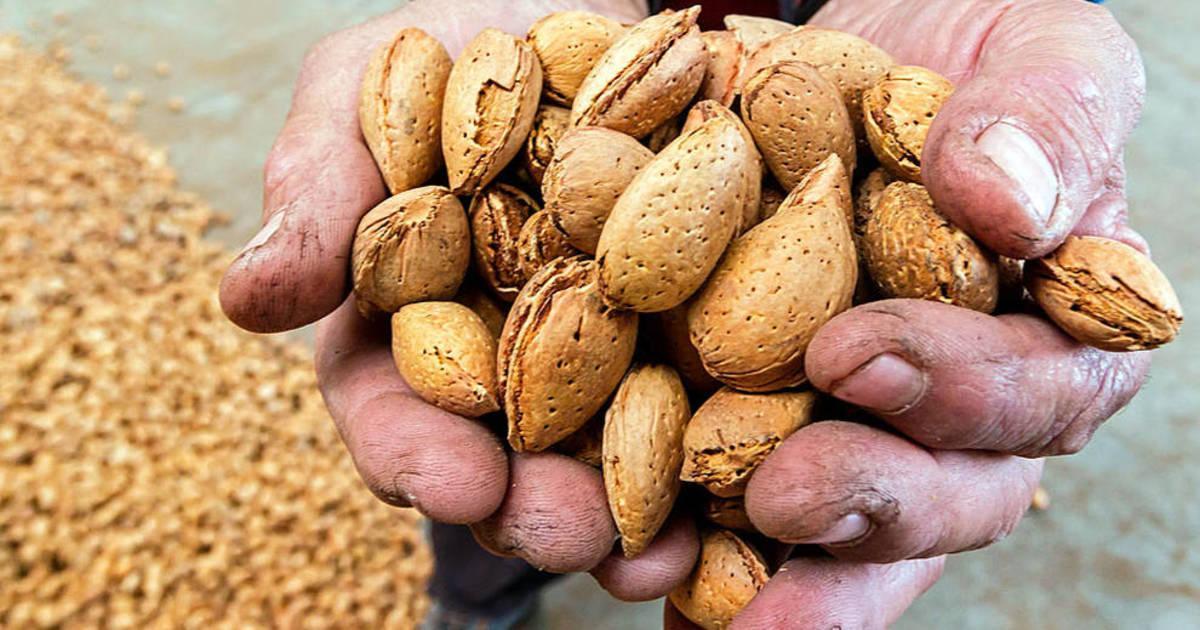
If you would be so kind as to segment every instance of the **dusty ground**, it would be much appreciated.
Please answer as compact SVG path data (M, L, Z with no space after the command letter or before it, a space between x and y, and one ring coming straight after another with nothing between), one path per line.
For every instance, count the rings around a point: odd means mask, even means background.
M1045 483L1055 501L1050 512L1031 516L1011 538L992 549L953 559L943 580L911 611L898 627L1021 628L1193 627L1200 614L1200 553L1192 543L1200 533L1200 504L1195 499L1200 473L1194 454L1200 447L1200 363L1193 359L1200 349L1193 321L1178 342L1159 354L1152 381L1133 405L1108 425L1082 455L1050 462ZM301 52L323 33L395 6L395 0L257 2L165 0L157 3L118 3L83 0L11 1L0 5L0 30L17 30L42 42L55 35L71 43L74 69L109 86L118 98L130 89L141 89L148 98L136 125L157 143L167 143L183 184L234 215L234 223L216 234L231 245L243 242L257 226L260 165L285 112ZM1200 107L1200 48L1193 28L1200 23L1200 2L1167 0L1158 3L1110 1L1110 6L1143 47L1151 91L1145 117L1128 150L1132 220L1153 243L1157 260L1172 278L1190 315L1200 315L1200 274L1195 253L1199 245L1200 189L1195 182L1195 148L1200 142L1193 117ZM611 603L585 576L564 581L549 592L548 628L647 628L657 626L658 605L627 606ZM187 102L183 114L169 113L166 100L177 95ZM121 82L113 78L114 64L126 64L132 76ZM171 64L170 76L157 78L153 68L160 59ZM51 17L58 10L69 16L65 25L57 25ZM87 36L96 36L94 52L85 46ZM41 32L31 33L30 20L36 20Z

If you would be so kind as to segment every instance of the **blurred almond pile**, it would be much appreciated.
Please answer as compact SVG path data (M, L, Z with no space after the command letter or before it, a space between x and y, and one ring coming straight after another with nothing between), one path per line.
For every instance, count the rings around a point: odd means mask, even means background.
M318 627L375 626L412 627L426 608L423 590L430 563L415 516L379 504L361 485L324 411L305 349L238 332L221 315L214 293L228 254L201 236L217 215L198 198L179 192L164 153L111 120L120 117L99 87L81 84L44 56L31 53L14 37L0 37L0 354L0 627Z

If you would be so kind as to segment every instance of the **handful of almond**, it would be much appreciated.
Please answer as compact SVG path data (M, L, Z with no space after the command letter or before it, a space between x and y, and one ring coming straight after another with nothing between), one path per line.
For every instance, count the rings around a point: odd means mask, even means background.
M556 13L536 23L525 39L487 28L452 63L440 44L419 29L404 29L376 55L364 79L360 115L365 137L394 196L364 217L354 246L353 279L362 314L391 316L395 365L419 396L448 411L473 418L502 412L513 451L558 450L600 467L625 554L641 554L680 501L705 523L703 551L694 575L670 597L680 611L705 628L724 628L770 575L740 498L757 466L789 435L824 417L804 372L804 352L820 328L838 313L876 297L935 300L991 314L1018 262L999 258L945 218L921 183L920 160L926 134L954 85L928 69L898 65L880 48L846 33L731 15L726 31L700 33L697 8L658 14L628 28L589 12ZM1028 293L1064 331L1082 342L1111 351L1144 350L1168 343L1177 333L1183 314L1169 283L1141 251L1103 238L1071 238L1055 254L1024 266Z

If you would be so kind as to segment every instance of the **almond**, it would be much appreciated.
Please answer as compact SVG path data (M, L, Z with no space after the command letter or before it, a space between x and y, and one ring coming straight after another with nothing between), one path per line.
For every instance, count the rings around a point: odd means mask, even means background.
M494 337L498 339L501 333L507 314L509 305L499 300L489 291L483 289L477 279L472 279L465 282L455 297L454 301L467 307L480 317Z
M604 415L600 414L587 422L584 426L553 446L554 451L568 456L598 469L602 467L603 457L603 447Z
M738 76L743 59L743 45L731 31L707 31L701 33L707 59L705 74L699 90L700 99L713 99L728 108L733 102L740 84Z
M535 22L528 31L527 39L540 60L544 75L544 95L549 101L570 106L585 78L609 47L624 33L625 29L621 24L607 17L593 13L580 11L565 11L553 13Z
M734 618L765 586L769 578L767 567L761 555L731 531L717 529L702 534L699 560L691 575L669 595L670 601L681 614L705 630L723 630L731 625Z
M712 495L706 497L702 506L701 513L705 520L726 529L738 530L746 532L757 533L745 510L744 497L740 496L726 498Z
M723 105L714 100L704 100L691 107L680 133L686 134L697 128L706 121L720 117L736 127L742 135L746 153L750 156L752 164L744 171L745 181L744 188L748 193L743 201L741 216L735 235L739 235L759 223L763 174L763 162L753 137L737 115Z
M567 242L566 235L555 226L549 213L543 210L533 214L525 223L521 230L517 245L518 261L521 274L527 280L543 267L556 258L574 256L581 253Z
M525 145L524 156L524 164L533 182L538 186L542 185L545 170L555 154L557 142L568 131L570 114L569 110L551 105L541 105Z
M683 123L683 116L681 115L670 119L657 127L647 136L643 140L644 145L654 154L661 152L665 147L679 137Z
M862 99L866 137L880 164L894 176L909 181L921 183L921 158L927 134L932 123L944 103L954 92L954 84L934 71L917 66L895 66L864 93Z
M727 29L732 32L742 44L747 58L769 41L781 35L791 32L796 27L792 23L765 17L731 14L724 17L723 22Z
M521 270L518 244L521 230L528 218L539 211L536 201L517 187L501 183L495 183L480 191L473 199L469 209L475 265L480 276L499 298L511 302L524 283L526 277Z
M454 302L421 302L403 307L391 318L393 359L404 381L424 400L448 412L467 417L477 417L499 410L496 377L496 340L482 319L467 307Z
M677 371L688 390L699 394L710 394L720 388L720 383L707 373L696 349L690 339L687 321L687 304L645 317L641 323L649 329L643 336L654 354L673 367Z

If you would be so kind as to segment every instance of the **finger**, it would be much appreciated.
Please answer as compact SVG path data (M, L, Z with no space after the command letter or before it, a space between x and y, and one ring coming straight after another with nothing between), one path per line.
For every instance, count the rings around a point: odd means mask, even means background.
M1023 314L994 317L934 302L911 300L887 300L857 307L834 318L818 332L806 352L806 372L814 386L847 402L864 407L916 441L938 449L985 449L1031 457L1075 453L1087 443L1098 426L1127 404L1145 380L1150 360L1149 352L1109 353L1078 344L1044 319Z
M666 596L690 574L699 552L699 541L694 522L690 517L677 513L659 533L651 544L636 558L627 558L618 550L613 552L591 571L592 575L604 589L616 598L625 601L647 601Z
M807 558L790 560L774 575L763 589L734 620L732 629L806 628L885 628L898 619L903 612L941 576L945 558L906 561L887 565L850 563L827 558Z
M945 104L932 125L922 158L923 178L940 210L990 248L1002 254L1018 258L1033 258L1048 253L1070 234L1093 202L1104 193L1110 168L1120 159L1121 147L1140 116L1145 90L1145 77L1137 47L1106 9L1089 3L1066 0L1033 0L1012 11L1003 3L986 4L997 14L982 41L971 75Z
M568 456L546 453L536 454L516 454L511 457L510 474L511 482L506 496L498 511L487 519L471 526L480 544L497 554L518 556L543 572L562 573L588 571L600 563L612 550L616 529L610 516L599 471Z
M926 558L981 548L1010 534L1027 510L1041 475L1042 461L980 451L932 451L882 430L855 423L833 421L816 423L793 434L758 468L747 489L746 511L757 528L768 536L796 544L818 544L840 559L884 563L913 558Z
M412 505L433 520L461 524L479 521L495 511L505 496L508 470L506 456L497 438L480 423L447 413L420 400L402 381L393 364L385 332L361 319L350 299L318 326L316 360L317 379L327 406L363 480L375 495L392 505Z

